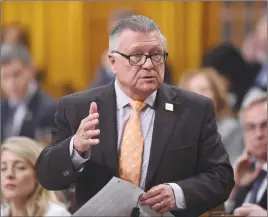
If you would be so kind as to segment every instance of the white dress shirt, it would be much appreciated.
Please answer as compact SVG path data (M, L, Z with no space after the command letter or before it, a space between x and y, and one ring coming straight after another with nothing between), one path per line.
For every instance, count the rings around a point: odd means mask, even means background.
M155 112L154 104L156 96L156 90L144 101L146 105L145 107L141 112L140 116L141 124L141 128L143 136L144 142L144 147L143 158L141 179L140 184L140 188L144 190L145 186L146 176L149 163L150 152L151 148L152 138L154 124ZM117 111L118 145L118 151L120 150L120 146L125 126L133 111L129 104L132 100L122 91L118 85L116 79L115 84L115 88L117 104ZM178 209L185 209L186 207L185 198L182 190L180 186L175 183L165 183L170 185L174 192L176 201L176 205ZM75 168L81 168L81 165L90 159L90 151L84 159L79 154L73 147L73 137L70 143L70 154Z

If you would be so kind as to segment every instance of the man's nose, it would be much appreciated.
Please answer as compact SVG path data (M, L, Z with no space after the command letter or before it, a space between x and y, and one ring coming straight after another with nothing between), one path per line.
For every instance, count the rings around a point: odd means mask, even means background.
M265 135L265 133L268 133L259 127L256 127L255 132L255 134L258 139L262 139Z
M147 58L145 62L142 66L143 69L151 69L155 66L154 65L151 59L149 58Z

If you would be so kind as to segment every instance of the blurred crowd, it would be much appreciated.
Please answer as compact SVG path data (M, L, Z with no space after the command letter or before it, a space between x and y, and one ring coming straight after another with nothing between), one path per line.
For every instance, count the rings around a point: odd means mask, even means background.
M172 81L172 75L173 71L168 63L166 65L165 82L211 98L214 103L217 120L218 129L234 169L236 185L229 199L224 205L224 210L228 213L247 216L266 216L267 202L267 82L268 69L267 15L264 15L245 40L241 48L235 46L231 43L221 43L204 53L200 67L186 70L178 81ZM1 101L1 216L68 216L72 211L72 207L75 202L73 186L61 192L48 191L41 187L35 177L35 171L34 164L43 147L50 142L50 133L54 126L54 115L56 111L57 100L52 98L42 90L39 84L44 73L37 69L33 58L30 52L30 39L27 33L18 22L4 27L1 38L1 53L0 57L2 97ZM95 87L107 84L115 78L108 62L106 49L101 58L99 67L94 80L89 82L89 88ZM129 9L121 9L113 12L109 18L109 31L121 19L136 13Z

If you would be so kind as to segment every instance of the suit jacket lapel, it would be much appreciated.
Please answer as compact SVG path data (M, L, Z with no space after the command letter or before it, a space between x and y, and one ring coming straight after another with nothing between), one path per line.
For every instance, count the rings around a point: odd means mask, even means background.
M7 120L8 114L8 104L7 100L3 100L1 103L1 140L2 142L4 138L5 140L4 135L4 128Z
M161 156L165 149L165 147L172 132L175 123L177 119L182 113L182 108L176 100L176 95L168 86L164 85L158 90L155 105L156 110L155 113L155 117L154 126L150 156L149 163L146 180L146 190L150 186L158 166L161 160ZM168 110L165 108L167 102L173 105L173 111Z
M110 166L111 169L116 171L115 172L116 176L118 176L118 163L117 138L117 128L116 105L116 96L114 86L114 82L111 82L97 98L98 111L99 111L100 116L99 121L100 137L100 145L103 146L103 159L105 164Z
M33 129L35 125L34 122L38 122L38 106L41 96L39 88L34 94L27 104L27 112L22 123L20 130L20 135L22 135L30 137L34 137L36 136L35 134L37 129Z

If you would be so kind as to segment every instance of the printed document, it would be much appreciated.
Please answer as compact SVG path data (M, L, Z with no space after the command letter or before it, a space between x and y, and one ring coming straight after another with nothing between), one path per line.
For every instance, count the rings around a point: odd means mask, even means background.
M131 212L133 208L137 206L138 200L140 195L144 193L144 191L133 184L127 181L120 179L114 176L99 192L86 203L78 210L72 216L131 216ZM140 206L138 203L138 207L140 208L140 217L154 216L162 216L156 213L152 209L147 206ZM163 216L174 216L169 212L162 215Z

